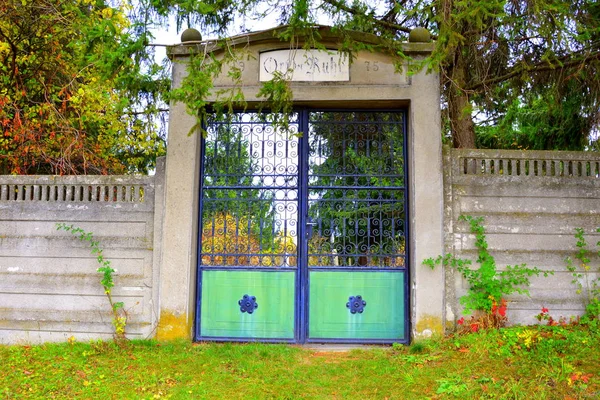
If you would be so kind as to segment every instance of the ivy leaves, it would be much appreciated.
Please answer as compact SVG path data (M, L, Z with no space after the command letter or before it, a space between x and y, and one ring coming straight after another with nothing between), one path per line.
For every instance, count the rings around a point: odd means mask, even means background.
M475 310L482 311L488 314L492 312L493 307L508 295L514 293L529 295L527 288L530 276L537 276L542 273L547 274L535 267L528 267L524 264L508 266L503 270L498 270L494 257L488 252L488 245L483 224L483 217L461 216L459 220L468 222L471 233L475 235L475 246L478 250L478 258L479 268L471 268L471 260L457 258L452 254L448 254L424 260L423 264L428 266L432 269L441 264L445 267L456 269L470 285L467 294L459 299L464 308L465 313L469 313Z

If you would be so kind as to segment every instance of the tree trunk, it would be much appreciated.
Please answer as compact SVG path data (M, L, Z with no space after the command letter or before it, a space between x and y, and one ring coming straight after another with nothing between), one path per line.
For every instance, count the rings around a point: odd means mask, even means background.
M468 78L468 68L463 56L460 48L458 48L454 63L450 71L450 82L447 95L449 111L449 116L454 148L476 148L475 139L476 139L474 125L471 112L472 106L469 99L469 95L463 89L466 85Z
M475 131L471 113L472 109L468 94L464 89L469 81L470 75L469 65L467 61L467 54L470 48L466 41L451 47L442 71L442 87L445 92L448 105L448 115L454 148L475 148ZM452 12L455 8L454 0L439 0L437 7L441 15L441 19L439 28L441 37L445 35L451 36L452 32L459 31L463 38L470 37L467 33L471 28L470 24L463 20L454 20Z

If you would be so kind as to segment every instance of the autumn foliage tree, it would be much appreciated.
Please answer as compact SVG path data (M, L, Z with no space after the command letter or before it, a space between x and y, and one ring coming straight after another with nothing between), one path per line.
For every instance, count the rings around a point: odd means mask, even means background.
M147 72L141 69L149 54L144 47L144 36L138 32L133 34L135 27L126 15L127 4L111 6L103 0L4 0L0 5L0 173L25 174L101 174L131 172L144 172L153 167L156 157L164 151L164 140L156 123L159 90L168 85L168 80L156 75L151 64Z

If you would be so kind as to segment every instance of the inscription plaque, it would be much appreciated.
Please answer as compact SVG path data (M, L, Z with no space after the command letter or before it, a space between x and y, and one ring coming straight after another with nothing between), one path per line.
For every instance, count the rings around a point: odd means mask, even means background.
M333 50L329 51L312 49L313 50L296 49L298 50L277 50L260 53L259 60L259 81L263 82L272 80L276 71L284 75L285 79L291 81L312 81L316 82L339 81L350 81L350 69L347 55L343 53Z

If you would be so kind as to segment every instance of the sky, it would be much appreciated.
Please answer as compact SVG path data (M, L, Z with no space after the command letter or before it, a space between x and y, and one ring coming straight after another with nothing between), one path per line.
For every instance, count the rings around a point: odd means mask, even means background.
M186 26L182 26L181 30L177 32L175 20L172 18L168 27L164 27L160 29L153 29L152 32L155 38L152 44L170 45L182 43L180 37L182 32L188 27ZM277 26L278 24L276 20L277 15L272 13L269 17L258 20L245 19L245 26L251 31L256 31L268 29ZM166 46L157 46L155 49L155 59L160 64L166 55ZM201 31L203 39L214 39L215 37L208 35ZM230 37L237 34L240 32L234 32L230 32ZM237 26L237 24L232 24L233 26Z
M188 26L183 26L179 32L176 29L176 24L173 17L168 26L161 29L157 29L151 30L155 38L153 41L154 44L169 45L178 44L181 42L180 38L181 34ZM245 27L251 31L259 31L273 28L279 25L277 18L277 13L272 13L267 16L258 20L247 18L243 20ZM166 56L166 47L162 46L158 46L154 49L156 54L155 59L160 64ZM317 23L324 25L330 25L334 22L325 15L321 14L317 16ZM234 22L228 36L233 36L241 33L235 30L240 25ZM215 36L207 35L201 31L203 39L215 39ZM240 20L241 17L237 17L236 20Z
M159 30L152 30L154 37L153 44L169 45L181 43L180 37L182 32L177 32L175 23L173 22L168 28L164 28ZM163 59L166 57L166 46L156 46L155 49L155 59L158 64L161 64Z

